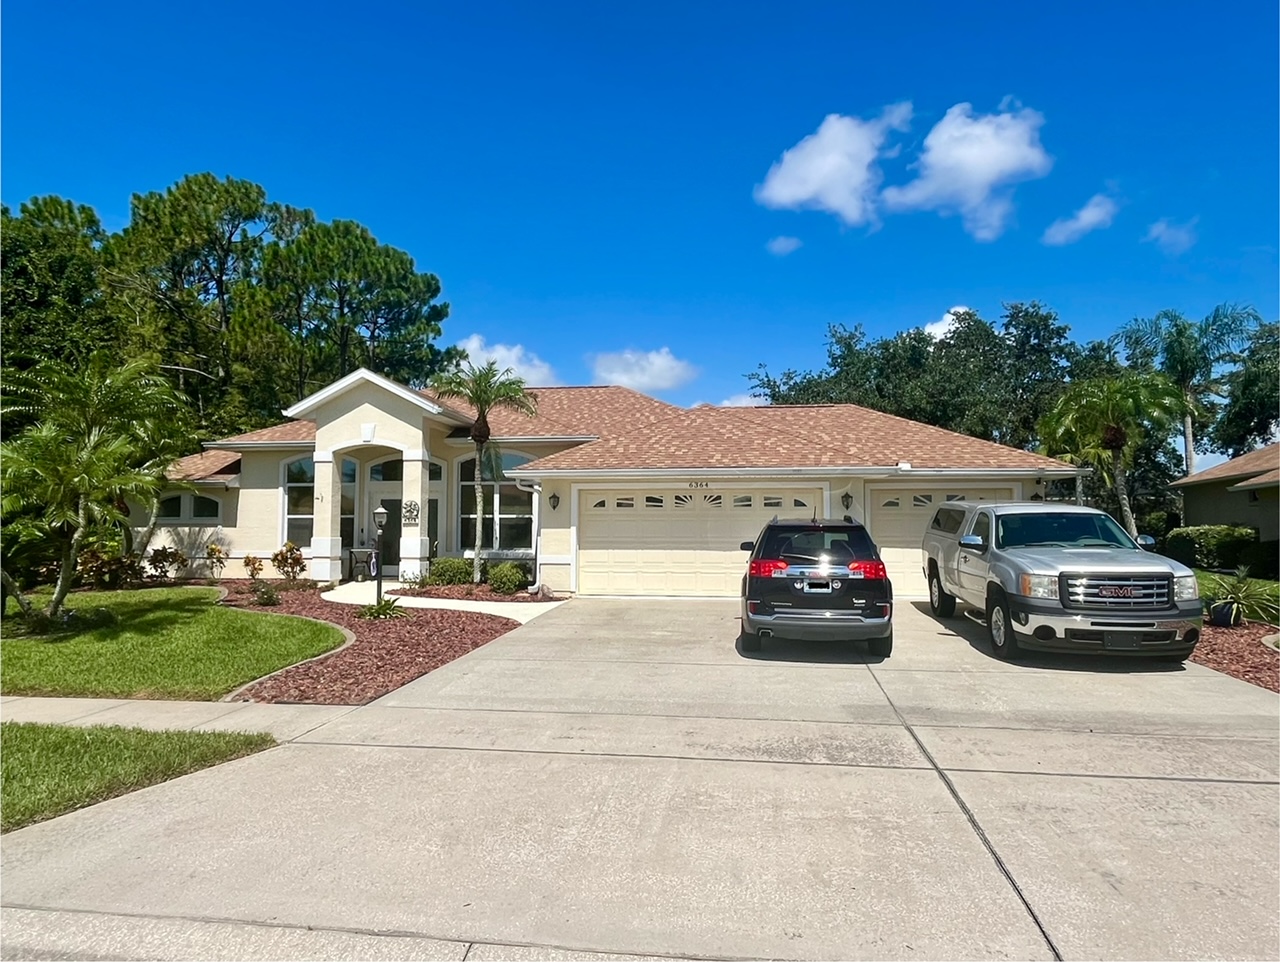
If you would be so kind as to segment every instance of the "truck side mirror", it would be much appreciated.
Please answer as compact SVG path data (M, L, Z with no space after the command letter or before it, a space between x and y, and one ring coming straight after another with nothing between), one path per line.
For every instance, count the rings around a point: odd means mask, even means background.
M984 552L987 546L983 539L979 536L975 535L964 535L959 540L959 544L961 548L980 553Z
M750 541L745 541L740 544L740 550L750 552L754 550L754 543Z
M1150 551L1154 549L1156 542L1154 538L1148 535L1141 534L1137 536L1136 540L1141 549Z

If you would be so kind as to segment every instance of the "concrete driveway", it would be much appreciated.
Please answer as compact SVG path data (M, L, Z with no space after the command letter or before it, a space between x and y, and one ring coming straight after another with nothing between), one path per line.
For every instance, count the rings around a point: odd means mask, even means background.
M734 603L581 600L575 600L436 672L283 746L5 836L3 844L3 957L575 958L574 952L706 958L1280 958L1279 701L1274 694L1195 666L1037 657L1017 666L992 660L976 624L936 621L909 603L899 609L895 655L882 662L851 646L768 643L758 656L739 652Z

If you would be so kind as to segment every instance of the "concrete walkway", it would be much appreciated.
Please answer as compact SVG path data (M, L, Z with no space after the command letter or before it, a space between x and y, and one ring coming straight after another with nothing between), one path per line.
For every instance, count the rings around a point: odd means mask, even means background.
M113 725L158 730L267 732L283 743L291 741L354 710L351 706L261 704L246 702L173 701L160 700L5 696L0 701L0 720L7 722L28 722L82 726Z
M524 624L564 604L564 600L545 602L505 602L475 601L407 596L397 596L401 608L427 608L457 610L495 615L513 620ZM374 603L376 599L376 583L371 581L344 583L321 595L323 599L331 602L354 605L365 605ZM383 582L384 597L405 587L398 582Z

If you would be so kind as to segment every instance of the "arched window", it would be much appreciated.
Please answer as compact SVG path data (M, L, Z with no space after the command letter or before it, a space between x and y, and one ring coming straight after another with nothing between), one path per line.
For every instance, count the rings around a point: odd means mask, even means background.
M533 492L521 490L512 482L495 483L486 473L482 480L484 491L483 549L500 551L531 550L533 546ZM467 458L459 466L460 546L464 550L474 550L476 528L476 503L475 492L476 458ZM524 455L503 452L502 463L504 471L523 465L532 459ZM494 521L497 517L496 540Z

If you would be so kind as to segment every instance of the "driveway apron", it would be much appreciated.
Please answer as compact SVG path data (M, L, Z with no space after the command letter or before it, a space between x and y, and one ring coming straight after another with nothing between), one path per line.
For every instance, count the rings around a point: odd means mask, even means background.
M577 599L367 706L344 714L282 746L4 836L4 957L47 957L55 953L206 957L229 945L247 957L309 957L572 958L576 952L693 958L1280 958L1278 703L1276 695L1199 667L1035 656L1017 665L992 660L978 626L959 618L940 622L912 604L899 608L894 656L882 661L855 645L767 642L759 654L740 652L735 602Z

